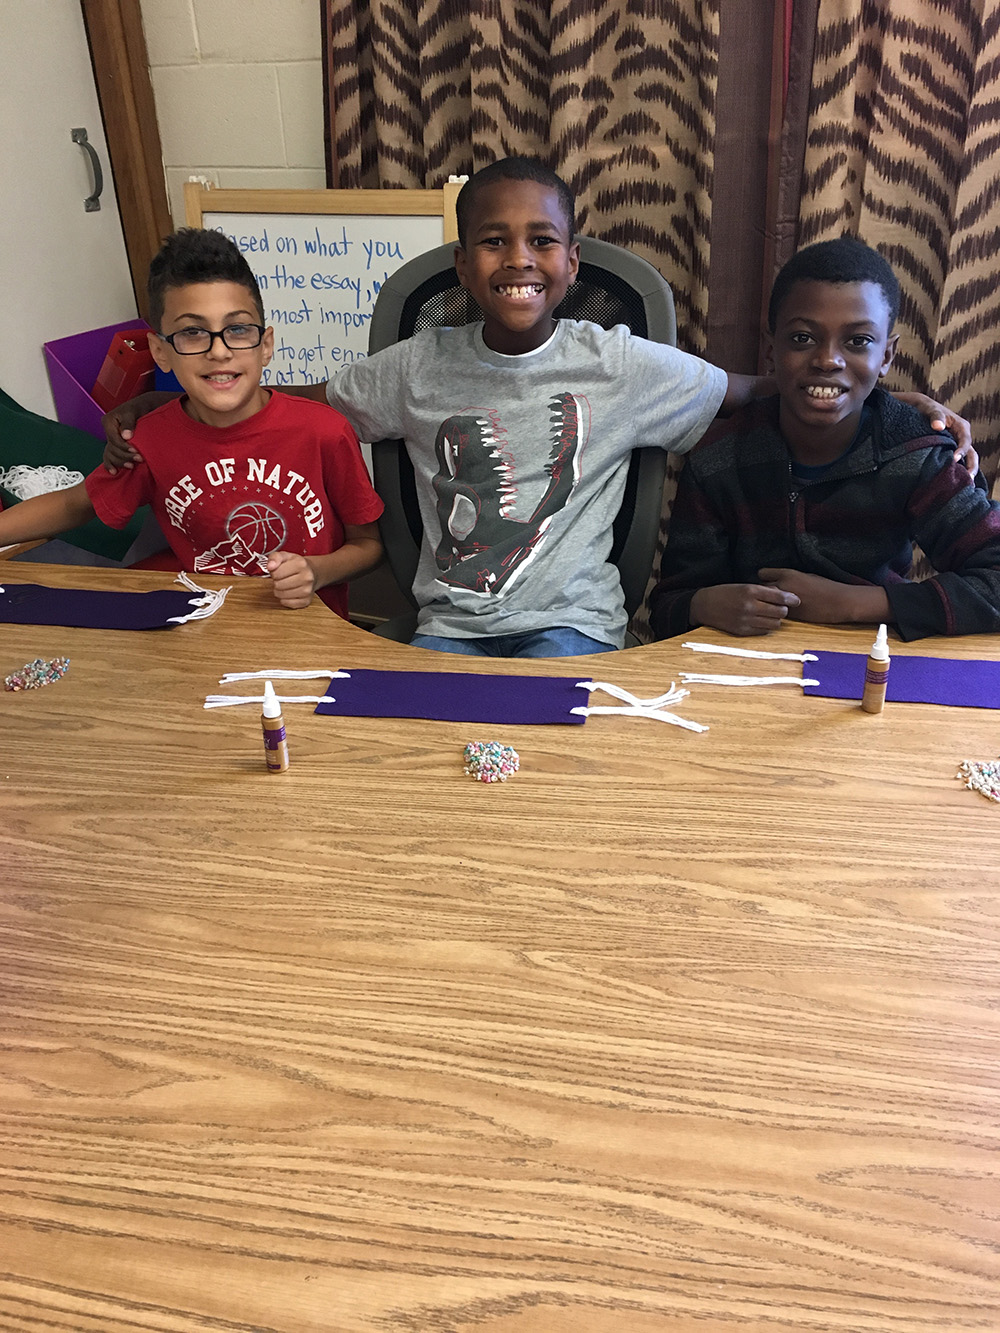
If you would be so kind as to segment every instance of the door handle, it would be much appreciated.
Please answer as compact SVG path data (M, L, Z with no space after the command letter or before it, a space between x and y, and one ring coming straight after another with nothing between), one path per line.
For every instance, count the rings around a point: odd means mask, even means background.
M87 212L99 211L101 207L100 198L104 185L103 174L99 158L94 148L88 139L88 134L86 128L76 128L71 130L71 140L82 147L89 157L93 173L94 183L93 193L84 200L84 207Z

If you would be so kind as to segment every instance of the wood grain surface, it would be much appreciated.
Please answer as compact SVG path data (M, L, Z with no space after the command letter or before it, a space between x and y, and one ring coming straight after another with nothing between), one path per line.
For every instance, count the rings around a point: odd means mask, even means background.
M702 736L650 721L594 716L585 726L524 728L317 717L307 708L286 707L292 769L281 777L265 772L257 708L201 709L223 672L270 666L596 674L646 695L664 691L680 670L756 669L697 657L673 641L602 658L509 664L452 659L376 639L314 607L282 612L262 580L244 580L216 618L150 634L0 626L0 676L36 656L69 655L68 676L42 691L0 695L4 749L0 772L0 1330L22 1333L307 1333L800 1333L946 1333L1000 1328L1000 808L954 780L959 760L1000 754L1000 714L979 710L891 704L880 717L785 686L747 691L697 685L678 711L712 727ZM165 586L167 575L3 565L1 581L140 588ZM523 767L508 784L487 787L462 776L461 747L477 737L514 744ZM791 625L759 648L868 650L871 633ZM968 639L893 646L896 653L997 657L995 640ZM286 692L321 693L316 682L291 682Z

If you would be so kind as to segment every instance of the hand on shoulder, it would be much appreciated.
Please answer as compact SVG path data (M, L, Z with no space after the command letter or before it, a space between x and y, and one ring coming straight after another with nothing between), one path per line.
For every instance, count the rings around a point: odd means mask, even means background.
M103 457L103 464L107 471L113 475L121 468L131 469L136 464L144 461L141 455L131 442L137 420L145 415L180 395L174 392L153 390L140 395L118 406L103 416L102 423L106 438L106 445Z
M932 430L950 434L957 441L953 456L954 461L963 463L974 477L979 469L979 456L972 442L971 425L967 420L946 406L923 394L914 392L898 392L893 395L897 400L916 409L927 419Z

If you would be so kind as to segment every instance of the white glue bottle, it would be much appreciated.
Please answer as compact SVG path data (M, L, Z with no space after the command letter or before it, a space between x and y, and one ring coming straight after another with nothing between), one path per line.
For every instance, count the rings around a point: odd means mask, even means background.
M262 724L267 768L269 772L285 772L289 766L289 758L285 727L280 704L270 680L265 680L262 714Z
M881 624L866 664L864 688L861 706L864 711L873 714L880 713L884 706L890 662L887 641L887 628L885 624Z

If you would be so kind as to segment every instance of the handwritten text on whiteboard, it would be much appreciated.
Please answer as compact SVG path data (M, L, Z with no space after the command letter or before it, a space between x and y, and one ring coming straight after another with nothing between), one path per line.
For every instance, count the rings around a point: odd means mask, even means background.
M323 382L335 375L343 365L365 357L368 346L368 328L377 294L390 274L407 261L443 242L443 222L440 217L424 216L237 214L205 213L202 225L224 231L241 250L260 284L266 324L274 327L274 357L262 377L263 384L282 385Z

